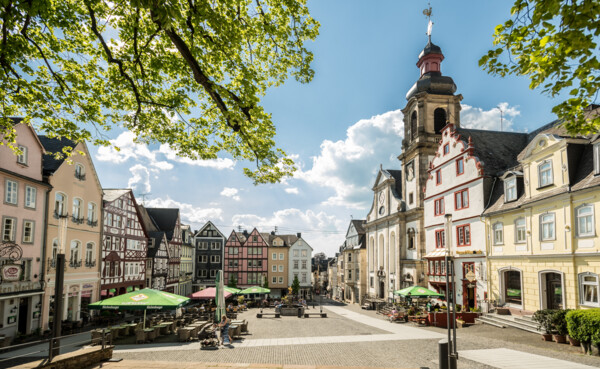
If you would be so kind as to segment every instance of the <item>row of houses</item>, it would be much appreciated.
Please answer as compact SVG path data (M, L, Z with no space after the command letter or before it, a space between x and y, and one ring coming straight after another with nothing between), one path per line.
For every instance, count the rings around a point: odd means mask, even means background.
M3 199L0 209L2 237L0 241L0 336L11 337L49 328L54 318L55 281L58 254L65 254L64 277L64 311L60 312L61 320L80 321L89 318L87 305L100 299L147 287L185 295L215 284L216 271L224 270L226 279L234 281L240 287L268 284L276 297L286 293L294 278L298 277L303 295L310 291L312 247L299 235L280 235L269 233L233 231L227 239L212 222L208 222L197 232L181 222L179 209L145 207L137 202L132 190L102 188L86 144L38 135L31 126L16 118L12 122L18 150L16 154L8 145L0 145L0 189ZM72 150L72 155L67 160L61 154L68 150Z
M334 297L357 303L368 301L393 301L395 290L414 285L420 285L446 294L447 281L444 259L447 253L452 256L456 290L450 292L459 304L485 310L491 305L509 307L514 313L527 314L539 309L599 307L600 243L600 221L594 214L600 207L600 134L569 135L559 121L551 122L529 133L493 131L462 128L460 122L460 96L452 79L441 74L440 65L444 58L441 49L430 41L419 55L420 78L409 91L404 109L404 137L397 169L379 169L374 185L372 206L365 220L351 220L343 246L329 266L330 291ZM600 106L588 107L589 117L600 115Z

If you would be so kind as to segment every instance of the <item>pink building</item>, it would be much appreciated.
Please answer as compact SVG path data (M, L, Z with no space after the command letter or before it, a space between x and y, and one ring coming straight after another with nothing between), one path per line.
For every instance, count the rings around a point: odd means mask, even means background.
M12 339L16 333L27 334L41 327L41 312L43 292L44 271L42 263L44 259L43 250L46 226L45 211L47 196L51 186L43 182L42 156L44 149L32 127L23 123L21 118L13 118L14 128L16 132L16 143L21 152L17 154L5 145L0 145L0 191L2 198L0 213L2 232L0 243L0 339Z
M246 232L240 233L232 232L225 244L224 257L224 278L226 285L232 277L237 281L238 288L245 288L257 285L261 285L268 276L268 243L259 232L256 228L250 233Z

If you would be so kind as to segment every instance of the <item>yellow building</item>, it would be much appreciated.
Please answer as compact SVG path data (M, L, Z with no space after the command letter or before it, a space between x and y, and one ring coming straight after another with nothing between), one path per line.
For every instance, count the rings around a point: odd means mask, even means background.
M268 249L268 272L267 277L269 289L271 290L270 297L279 298L286 295L292 282L288 280L289 254L290 245L294 243L299 238L295 235L277 235L273 233L269 234L263 234L263 238L268 241L269 246Z
M499 305L509 307L513 313L529 314L539 309L562 308L599 307L600 243L600 221L594 214L600 210L600 135L572 137L554 122L529 135L524 148L517 158L519 165L502 173L496 182L490 200L490 204L483 215L486 226L488 265L489 299Z

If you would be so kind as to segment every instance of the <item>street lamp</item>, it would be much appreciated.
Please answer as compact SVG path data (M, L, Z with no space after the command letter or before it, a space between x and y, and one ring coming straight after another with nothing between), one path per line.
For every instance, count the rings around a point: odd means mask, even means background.
M451 245L452 239L451 234L452 214L445 214L446 228L446 237L445 268L446 288L447 310L447 323L448 345L448 369L456 369L458 356L456 349L456 310L454 274L454 262L451 253ZM450 310L452 306L452 319L450 319Z

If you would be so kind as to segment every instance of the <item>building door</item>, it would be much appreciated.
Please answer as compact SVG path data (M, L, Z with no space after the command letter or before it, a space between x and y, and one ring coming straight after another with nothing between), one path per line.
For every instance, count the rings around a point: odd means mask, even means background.
M19 304L18 327L18 332L25 334L27 333L28 311L29 305L29 298L20 298L19 300Z
M383 280L381 280L379 284L379 298L383 299L385 295L384 296L385 290L385 284Z
M562 309L562 286L561 275L557 273L545 273L546 283L546 307L549 309Z
M476 307L476 284L468 281L463 281L463 306L470 309Z

